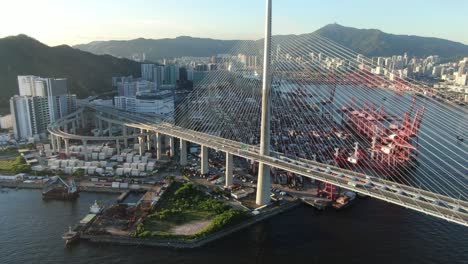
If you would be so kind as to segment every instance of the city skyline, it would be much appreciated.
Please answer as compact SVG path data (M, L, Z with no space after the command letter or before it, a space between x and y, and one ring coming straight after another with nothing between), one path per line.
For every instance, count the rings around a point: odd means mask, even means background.
M2 4L2 10L21 10L22 16L15 12L8 12L0 18L0 23L10 25L0 28L0 37L22 34L26 34L52 46L63 44L73 45L103 40L126 40L138 38L172 38L183 35L221 39L260 39L263 33L263 1L252 2L245 0L220 4L213 0L194 1L186 0L175 3L168 1L156 1L138 0L131 3L116 3L109 1L94 2L87 0L79 2L50 0L39 3L29 0L24 0ZM339 0L328 1L319 5L317 1L294 0L294 3L277 1L273 3L273 34L293 34L310 33L330 23L336 23L346 26L360 28L374 28L388 33L441 38L468 44L468 34L463 34L460 27L464 22L464 10L468 9L468 3L459 1L447 1L453 3L441 5L438 1L418 1L406 2L398 0L385 8L368 0L352 3ZM439 18L438 22L428 26L427 16ZM40 14L40 19L33 19Z

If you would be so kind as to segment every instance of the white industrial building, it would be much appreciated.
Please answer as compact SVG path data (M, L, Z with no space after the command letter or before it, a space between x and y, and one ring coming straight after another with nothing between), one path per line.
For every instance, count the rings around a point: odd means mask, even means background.
M174 101L172 91L162 91L157 93L139 93L136 97L116 96L114 99L116 108L131 112L139 113L143 113L163 115L168 115L174 112Z

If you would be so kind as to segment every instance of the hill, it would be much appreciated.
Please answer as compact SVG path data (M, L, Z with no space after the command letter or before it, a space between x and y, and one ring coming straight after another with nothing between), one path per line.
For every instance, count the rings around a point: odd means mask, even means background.
M397 35L385 33L376 29L359 29L342 26L338 24L330 24L314 32L315 33L332 40L359 53L369 56L389 56L399 54L406 52L411 56L415 56L422 57L436 54L444 58L448 58L468 55L468 45L443 39L427 37L423 37L407 35Z
M303 37L312 34L319 34L366 56L386 56L407 53L411 56L427 56L436 54L442 57L448 58L468 55L468 46L461 43L435 38L401 35L388 34L376 29L359 29L343 26L336 24L330 24L312 33L300 35L288 35L288 37ZM140 54L145 53L147 60L157 60L163 58L167 58L187 56L210 56L220 53L227 53L240 44L251 43L259 44L259 41L219 40L204 38L179 37L174 39L139 39L124 41L99 41L73 46L76 48L97 54L109 54L118 57L131 58L132 54L138 53ZM285 36L275 36L277 42L280 43L285 39Z
M107 55L97 55L86 52L63 45L62 46L50 47L41 43L38 41L25 35L19 35L0 39L0 89L2 92L0 95L0 107L5 113L9 106L9 99L12 95L18 94L17 75L35 75L45 77L61 77L68 78L68 86L71 92L81 96L85 96L102 93L111 90L111 76L128 75L140 76L140 67L139 63L125 59L120 59Z
M227 52L240 42L236 40L218 40L207 38L196 38L183 36L172 39L146 39L142 38L125 41L97 41L86 44L75 45L74 48L98 54L107 54L118 57L131 58L133 54L137 53L140 54L145 53L147 61L155 61L164 58L180 57L185 56L206 57Z

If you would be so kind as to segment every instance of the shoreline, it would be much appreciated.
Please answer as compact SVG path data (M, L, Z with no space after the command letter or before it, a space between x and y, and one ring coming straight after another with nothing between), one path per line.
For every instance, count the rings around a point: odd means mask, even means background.
M8 182L0 181L0 187L4 188L15 189L34 189L41 190L43 189L48 185L44 184L30 183L26 183ZM89 186L79 186L79 188L80 192L95 193L114 193L116 194L124 192L129 190L110 188L97 187Z
M302 200L296 200L273 209L258 216L254 216L242 223L228 227L222 230L198 239L190 241L185 241L177 239L159 239L149 238L145 239L123 236L101 235L81 235L81 239L94 243L104 243L126 245L157 247L162 247L178 249L189 249L198 248L232 234L276 215L283 213L296 207L302 204Z

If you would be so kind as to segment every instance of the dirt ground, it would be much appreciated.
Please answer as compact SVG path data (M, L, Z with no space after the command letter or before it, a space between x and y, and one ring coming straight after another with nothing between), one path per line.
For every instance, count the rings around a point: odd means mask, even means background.
M204 229L211 223L212 219L207 219L209 220L204 220L196 221L181 225L175 227L170 230L169 232L174 234L181 235L192 235L200 232Z

